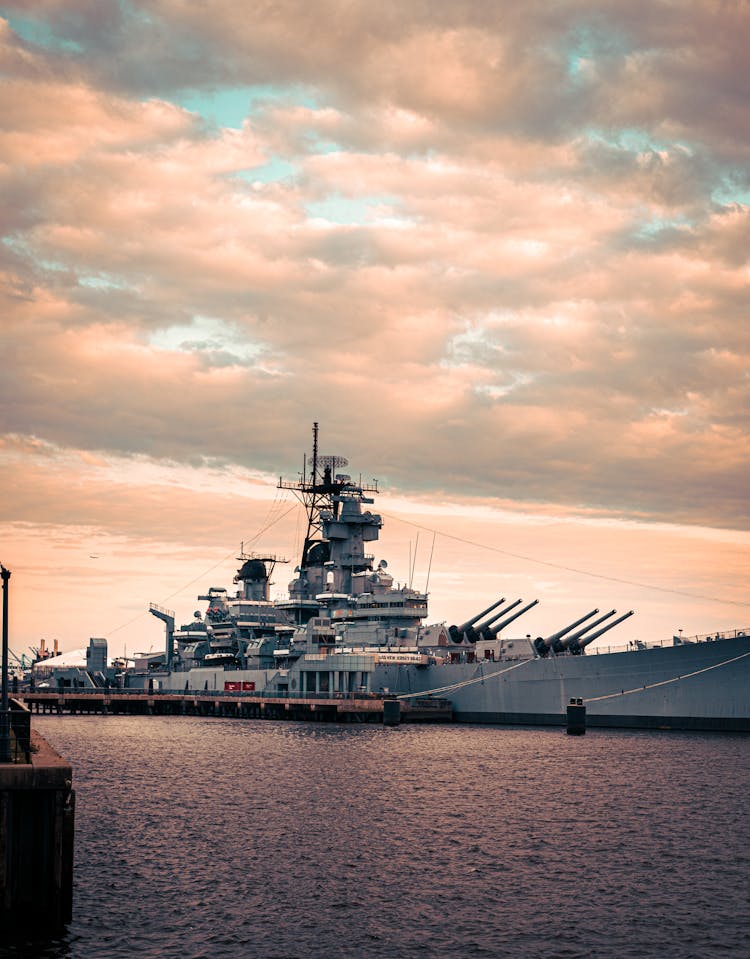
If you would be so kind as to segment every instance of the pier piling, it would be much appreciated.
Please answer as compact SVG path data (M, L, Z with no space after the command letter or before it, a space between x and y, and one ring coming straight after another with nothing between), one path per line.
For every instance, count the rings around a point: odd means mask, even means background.
M386 698L383 702L383 722L384 726L397 726L400 724L401 712L401 705L400 701L394 698L390 699Z
M583 703L583 699L577 699L571 698L566 710L566 719L567 727L566 731L568 735L584 735L586 731L586 707Z

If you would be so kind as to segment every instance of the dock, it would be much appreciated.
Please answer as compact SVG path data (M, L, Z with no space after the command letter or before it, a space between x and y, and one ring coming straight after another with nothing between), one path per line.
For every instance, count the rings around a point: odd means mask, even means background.
M278 696L264 693L224 691L151 691L144 689L66 689L56 691L23 691L17 696L32 713L42 714L198 716L249 719L364 723L382 723L387 716L387 725L394 725L394 714L402 723L452 722L452 705L449 700L427 696L400 700L388 694L342 693L333 694L319 693Z
M72 786L72 767L34 730L30 730L26 713L13 731L14 744L18 744L11 762L0 765L0 933L10 934L61 930L72 918L75 796Z

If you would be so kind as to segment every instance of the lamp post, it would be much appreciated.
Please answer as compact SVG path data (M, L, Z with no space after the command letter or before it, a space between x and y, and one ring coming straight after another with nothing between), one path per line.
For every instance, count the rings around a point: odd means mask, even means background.
M10 740L10 717L8 695L8 594L11 572L0 563L0 576L2 580L2 589L3 593L2 604L2 678L0 705L0 762L10 763L11 759Z

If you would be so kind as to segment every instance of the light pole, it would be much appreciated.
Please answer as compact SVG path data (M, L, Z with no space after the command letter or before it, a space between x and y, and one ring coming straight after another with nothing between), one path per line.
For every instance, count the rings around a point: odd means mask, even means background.
M10 763L11 759L10 740L10 717L8 695L8 595L11 572L0 563L0 576L2 580L2 680L0 704L0 762Z

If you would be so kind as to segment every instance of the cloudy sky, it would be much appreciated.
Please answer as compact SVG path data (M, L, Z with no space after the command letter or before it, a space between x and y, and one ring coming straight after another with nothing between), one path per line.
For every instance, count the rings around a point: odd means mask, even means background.
M381 549L397 579L430 589L434 619L461 620L501 595L542 599L526 630L558 627L597 605L639 611L614 637L651 639L750 624L749 396L750 392L750 3L711 1L444 2L30 0L2 4L0 112L1 263L0 560L13 571L11 646L19 652L54 636L66 650L104 634L114 649L159 645L162 626L144 612L150 600L175 609L184 622L208 585L230 585L240 542L293 560L277 569L275 592L283 593L299 549L300 517L292 497L275 489L279 474L294 477L318 419L323 451L348 456L352 473L380 479Z

